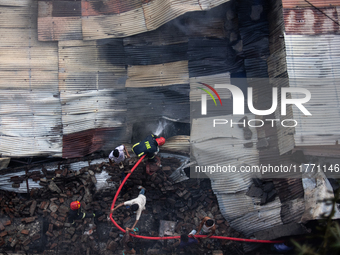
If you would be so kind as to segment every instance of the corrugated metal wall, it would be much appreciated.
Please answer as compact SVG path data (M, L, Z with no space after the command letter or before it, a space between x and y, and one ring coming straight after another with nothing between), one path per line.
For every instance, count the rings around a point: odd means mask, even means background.
M58 48L56 43L39 42L36 25L37 15L37 1L5 1L0 4L0 29L1 33L0 40L0 110L0 153L7 156L22 157L42 155L47 156L62 156L62 138L63 132L62 128L61 107L58 86Z
M63 1L39 1L39 15L38 20L39 40L46 41L77 40L81 39L86 40L93 40L109 38L121 38L154 30L174 19L188 12L209 10L230 0L154 0L150 1L144 0L112 0L106 1L96 0L86 1L88 0L77 1L65 0Z
M38 1L25 0L13 2L1 1L0 25L1 31L0 45L2 53L0 57L1 90L1 154L15 157L33 156L80 157L99 150L109 150L115 144L130 141L133 124L141 120L148 122L163 118L175 122L189 123L189 78L204 70L207 75L224 73L226 66L232 68L235 55L226 42L224 25L225 9L215 9L210 12L189 13L179 19L173 19L183 13L195 10L209 9L226 1L202 1L201 6L195 1L96 1ZM94 25L88 19L109 19L116 15L120 19L142 7L143 21L153 29L170 20L167 24L151 32L118 39L107 39L83 41L83 31ZM101 29L94 32L98 38L116 37L108 34L100 37ZM139 25L130 19L131 27L127 27L127 32ZM213 47L224 53L220 55L211 55ZM161 15L164 10L170 15L157 17L157 13ZM163 9L157 4L163 3L168 9ZM99 25L105 27L111 24L106 22ZM209 54L196 54L208 50ZM215 70L221 63L223 67ZM223 57L228 57L222 64ZM149 11L149 16L144 15Z

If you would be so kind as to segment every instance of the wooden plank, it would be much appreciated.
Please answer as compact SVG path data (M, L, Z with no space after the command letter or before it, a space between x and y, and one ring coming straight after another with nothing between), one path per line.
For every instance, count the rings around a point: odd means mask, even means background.
M189 84L188 61L179 61L177 62L168 63L157 65L135 66L128 67L128 78L126 82L126 87L149 87L166 86L176 84Z

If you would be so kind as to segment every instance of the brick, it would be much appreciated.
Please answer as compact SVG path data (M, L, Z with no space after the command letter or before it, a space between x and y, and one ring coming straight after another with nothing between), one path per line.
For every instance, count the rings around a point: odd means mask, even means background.
M76 229L73 227L70 228L66 230L70 235L73 235L74 234Z
M30 238L28 238L24 240L22 244L25 246L26 246L31 243L31 242Z
M65 222L67 220L65 219L67 218L63 217L60 216L56 219L61 222Z
M19 242L19 240L15 238L11 243L10 246L13 247Z
M50 247L50 249L54 249L57 245L57 243L53 243Z
M118 237L118 233L112 232L111 233L110 231L109 236L113 238L117 238Z
M62 222L58 221L57 220L54 224L55 226L59 228L62 227L63 227L64 224Z
M51 203L49 207L50 210L55 213L55 211L56 213L59 208L59 206L54 203Z
M79 235L74 234L71 240L73 243L77 240L78 236Z
M33 216L37 205L37 202L34 200L31 205L29 210L30 214L30 216Z
M4 231L0 233L0 237L3 237L7 235L9 233L6 231Z
M21 232L22 234L27 235L29 234L29 230L23 229Z
M0 239L0 247L5 244L5 240L1 238Z
M112 240L109 240L107 244L107 245L106 249L108 250L115 251L117 249L118 245L118 243Z
M41 235L40 237L40 234L37 234L31 237L32 241L34 241L40 239Z
M28 217L21 220L25 222L27 223L30 223L34 221L35 221L36 217L36 216L32 217Z
M223 255L223 251L219 250L214 250L216 251L213 251L212 255Z
M170 171L171 169L171 167L169 166L163 166L162 169L164 171Z
M44 210L47 203L46 201L42 201L39 207L39 208L43 210L43 208Z
M55 219L59 218L57 217L59 216L55 213L53 211L50 215Z
M49 224L48 232L51 232L52 234L53 230L53 224Z
M0 222L0 231L3 231L5 228L1 221Z
M45 234L50 237L54 237L54 236L51 232L47 231Z
M62 205L58 208L58 212L61 214L67 214L69 211L69 207L65 206L66 205Z
M11 220L6 221L3 225L6 226L12 225L10 224L12 223Z

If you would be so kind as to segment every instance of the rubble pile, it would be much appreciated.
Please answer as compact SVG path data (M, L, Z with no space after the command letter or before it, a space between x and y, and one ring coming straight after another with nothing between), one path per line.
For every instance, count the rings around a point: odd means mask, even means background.
M113 198L122 178L122 170L116 166L112 167L106 162L100 164L84 167L77 171L68 170L67 165L55 171L47 171L42 165L42 170L29 173L35 180L39 181L40 189L32 188L29 195L24 195L11 192L0 191L1 204L0 215L0 249L4 250L49 254L113 254L120 254L122 250L120 242L122 234L112 223L108 217ZM175 231L177 235L188 233L199 225L201 217L208 216L215 219L217 227L216 235L239 237L240 234L231 229L220 213L216 199L211 189L209 179L190 179L184 182L172 183L169 177L182 163L176 158L163 158L162 163L163 167L152 175L146 175L145 170L145 164L141 163L126 182L115 205L124 201L136 198L139 192L136 186L141 185L146 188L147 203L140 220L137 225L139 229L138 234L148 236L159 236L159 220L173 221L177 223ZM137 254L169 254L173 251L171 244L177 240L161 241L154 241L135 239ZM209 239L194 247L199 254L220 250L227 250L236 254L242 254L242 243ZM67 221L70 201L80 200L82 210L102 216L77 221L73 225ZM113 215L116 222L124 228L132 226L136 217L128 210L123 207L115 211ZM95 174L104 171L108 171L110 178L105 181L117 184L103 190L96 190L96 179ZM28 176L17 176L11 179L14 185L22 182ZM132 159L124 165L126 171L130 170L136 159Z

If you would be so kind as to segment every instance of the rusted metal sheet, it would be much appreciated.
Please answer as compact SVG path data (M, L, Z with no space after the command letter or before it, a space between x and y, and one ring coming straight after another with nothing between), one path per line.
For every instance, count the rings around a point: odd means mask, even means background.
M52 16L55 17L70 17L81 16L81 2L79 1L74 1L70 0L68 1L53 1L52 3L53 7Z
M82 40L82 22L80 17L38 17L38 41L53 41L74 40Z
M310 7L311 5L311 4L316 7L323 7L338 6L340 5L338 0L307 0L309 1L301 0L282 0L282 4L283 8L289 8L306 7Z
M137 66L132 66L128 67L128 78L126 82L126 87L144 87L165 86L177 84L188 84L189 82L188 61L177 61L179 62L174 62L157 65Z
M316 9L312 7L305 7L307 8L289 9L283 9L284 17L286 34L297 34L310 35L323 34L338 33L339 29L338 16L337 8L333 7L324 8L320 9Z
M101 129L95 129L87 130L63 136L63 145L62 158L69 158L82 157L90 154L103 148L104 144L107 143L107 139L114 136L114 135L118 135L116 128L103 128Z
M136 9L141 8L144 1L140 0L105 0L107 1L101 0L93 0L85 1L87 0L82 0L81 2L82 16L96 16L100 15L117 14L129 11Z

